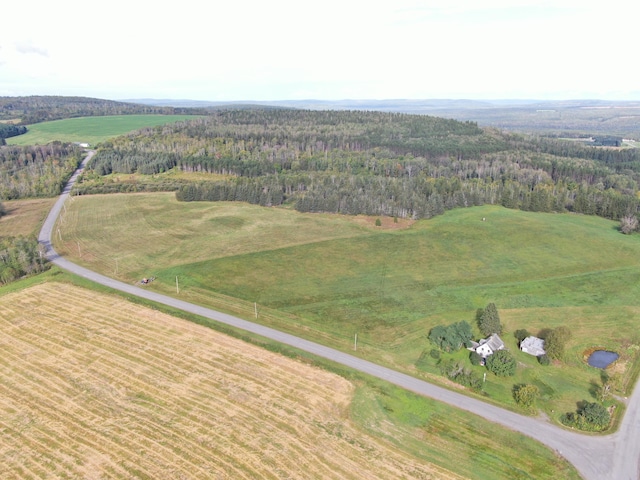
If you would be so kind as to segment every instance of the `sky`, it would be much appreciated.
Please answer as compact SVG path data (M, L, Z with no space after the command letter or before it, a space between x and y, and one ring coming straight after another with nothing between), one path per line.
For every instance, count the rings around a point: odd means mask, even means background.
M0 96L39 95L74 95L118 100L147 98L222 101L240 100L361 99L561 99L594 98L614 100L640 100L640 68L637 32L640 6L627 0L596 2L588 0L306 0L220 0L216 2L125 0L87 3L74 0L33 0L4 4L0 40Z

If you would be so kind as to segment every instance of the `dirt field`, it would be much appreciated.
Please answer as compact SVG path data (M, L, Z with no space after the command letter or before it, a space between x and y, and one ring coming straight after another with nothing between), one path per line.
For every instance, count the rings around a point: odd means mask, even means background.
M358 431L347 418L354 387L341 377L258 348L197 325L106 295L63 284L51 282L0 297L0 479L60 478L158 478L169 479L342 478L346 479L459 478L454 474L404 455L382 441Z

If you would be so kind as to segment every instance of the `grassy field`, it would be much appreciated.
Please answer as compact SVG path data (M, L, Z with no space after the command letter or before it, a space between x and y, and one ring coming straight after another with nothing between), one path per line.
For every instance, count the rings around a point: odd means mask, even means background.
M60 282L48 281L4 294L0 290L0 339L3 380L0 384L0 451L2 479L61 478L407 478L451 479L456 478L579 478L573 469L547 449L522 436L490 424L478 428L478 418L378 382L373 384L349 380L318 368L248 344L199 325L127 301L122 298Z
M629 386L640 342L637 326L640 304L640 237L620 235L614 222L595 217L521 212L492 206L456 210L430 220L407 224L384 223L390 228L376 227L374 218L303 214L287 210L222 203L177 203L170 194L75 198L62 220L57 249L77 261L108 274L133 282L142 277L157 276L150 288L175 295L177 276L181 298L253 319L258 305L259 321L343 350L351 350L357 332L359 355L432 380L441 381L435 359L415 365L424 351L431 349L426 335L433 326L463 320L474 324L476 310L493 301L498 307L505 330L503 338L519 362L518 376L505 379L489 376L485 385L485 399L516 409L511 393L514 383L529 382L538 385L542 393L541 407L555 420L564 412L575 410L576 401L594 399L594 385L601 384L601 372L586 365L582 353L596 346L618 351L622 357L617 366ZM566 324L573 332L564 363L545 368L538 365L534 358L518 351L512 332L523 327L533 332Z
M192 119L195 116L187 115L121 115L119 116L84 117L46 122L30 125L26 134L6 139L7 144L14 145L29 145L44 144L55 141L88 143L93 146L108 139L145 127L150 127Z
M10 236L10 237L37 235L49 211L57 199L46 198L48 199L35 199L4 201L2 203L7 211L7 215L0 217L0 238Z

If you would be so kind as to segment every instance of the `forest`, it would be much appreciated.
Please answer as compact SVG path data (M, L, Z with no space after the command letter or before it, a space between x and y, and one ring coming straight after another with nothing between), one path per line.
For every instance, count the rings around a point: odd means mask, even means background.
M44 96L12 97L0 97L0 121L13 120L18 125L26 125L48 121L76 117L136 114L203 114L207 112L203 109L164 107L145 105L82 97ZM4 136L0 129L0 137Z
M49 264L45 257L41 246L35 238L4 238L0 237L0 285L6 284L23 276L41 272L49 268Z
M237 200L264 205L292 204L299 211L392 216L406 218L428 218L453 208L485 204L501 204L507 207L535 211L577 212L617 219L638 213L637 189L640 178L640 151L632 148L616 149L481 128L475 122L399 113L360 111L319 111L276 109L217 110L206 117L179 124L145 129L103 144L89 166L95 174L132 173L155 175L173 169L224 175L226 179L168 186L183 201ZM79 184L77 194L86 192L87 185Z
M39 197L51 197L59 195L67 180L78 166L84 154L84 150L75 145L56 142L43 146L0 146L0 200L8 200Z

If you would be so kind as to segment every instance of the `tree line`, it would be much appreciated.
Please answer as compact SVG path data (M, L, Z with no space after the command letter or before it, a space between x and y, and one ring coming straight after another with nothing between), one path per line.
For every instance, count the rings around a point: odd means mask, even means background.
M21 97L0 97L0 120L19 120L19 125L27 125L41 122L74 117L136 114L207 114L206 109L161 107L84 97L50 96L23 96Z
M27 132L27 128L24 126L9 124L0 123L0 145L6 145L5 139L23 134Z
M640 178L640 152L633 149L618 150L589 147L575 143L506 133L491 129L481 129L474 123L427 116L381 112L345 111L314 111L275 109L220 110L207 117L172 125L150 128L106 142L89 165L97 174L132 173L158 174L174 168L184 171L212 173L227 176L227 180L181 186L177 193L179 200L237 200L272 205L291 203L300 211L382 215L417 218L427 218L452 208L490 203L534 211L571 211L617 219L638 213L637 191Z
M80 163L84 153L80 147L73 145L56 142L42 146L0 146L0 200L8 200L32 197L51 197L60 194L65 183Z
M17 238L0 238L0 285L8 283L24 276L41 272L48 268L48 263L45 258L41 246L35 238L28 238L21 237Z

